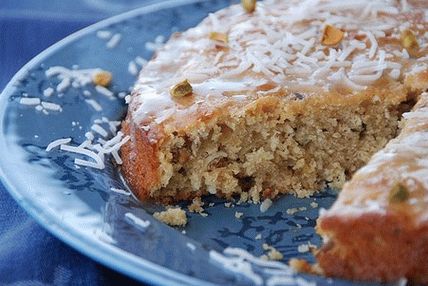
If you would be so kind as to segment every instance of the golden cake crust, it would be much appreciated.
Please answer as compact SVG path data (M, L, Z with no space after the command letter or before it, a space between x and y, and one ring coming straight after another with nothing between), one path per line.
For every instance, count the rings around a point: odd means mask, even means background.
M131 125L126 119L122 124L122 129L125 134L133 134L132 140L133 144L125 144L121 149L121 154L122 158L125 158L122 168L123 173L128 183L132 188L137 197L142 200L148 200L150 195L149 190L159 186L159 172L157 171L159 167L159 163L155 144L149 142L149 140L143 130Z
M357 280L391 282L397 281L403 277L415 283L428 284L428 263L426 259L428 252L427 242L428 238L428 225L416 226L411 224L412 217L390 213L382 216L368 212L357 219L349 218L329 218L321 219L319 227L335 233L334 241L326 244L316 255L318 262L326 276ZM341 243L341 247L336 246L337 241Z

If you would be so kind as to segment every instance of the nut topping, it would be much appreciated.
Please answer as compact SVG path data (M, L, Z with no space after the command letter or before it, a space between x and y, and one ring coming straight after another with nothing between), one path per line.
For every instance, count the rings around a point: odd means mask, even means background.
M192 86L190 84L187 79L186 79L181 82L173 86L170 91L171 96L175 97L176 98L180 98L192 94L193 90Z
M331 25L326 25L324 29L324 30L321 42L324 45L329 46L333 46L338 44L339 43L340 43L344 36L344 32L341 30Z

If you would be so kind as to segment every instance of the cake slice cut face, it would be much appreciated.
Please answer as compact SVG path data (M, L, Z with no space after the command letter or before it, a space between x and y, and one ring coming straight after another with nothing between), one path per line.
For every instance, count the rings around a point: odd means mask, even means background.
M321 214L318 223L318 232L323 236L325 244L317 254L317 260L326 275L351 279L375 281L396 281L402 278L406 278L417 284L428 284L428 128L428 93L423 93L413 111L404 114L404 126L399 136L388 143L386 147L374 155L368 164L355 173L351 181L346 184L332 208Z
M397 135L402 114L410 110L428 84L427 4L423 2L373 1L261 1L253 13L248 13L237 4L209 16L197 26L185 32L175 34L143 69L133 90L127 116L123 123L123 131L132 138L121 150L124 176L138 199L168 202L191 199L208 193L227 198L238 197L255 201L285 193L291 193L301 197L311 195L327 186L339 188L378 151Z

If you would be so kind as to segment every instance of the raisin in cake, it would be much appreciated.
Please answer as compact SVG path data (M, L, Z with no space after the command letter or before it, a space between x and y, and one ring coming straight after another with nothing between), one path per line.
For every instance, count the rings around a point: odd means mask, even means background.
M291 193L301 197L307 196L328 186L339 188L378 151L398 134L401 114L410 110L420 95L427 87L427 21L426 2L370 1L277 1L258 2L255 12L249 13L238 4L210 15L197 26L182 33L176 33L143 69L132 93L127 116L123 123L123 131L132 138L121 149L124 176L137 197L142 200L173 201L190 199L208 194L229 198L238 196L243 200L249 199L256 202L263 198L271 198L284 193Z

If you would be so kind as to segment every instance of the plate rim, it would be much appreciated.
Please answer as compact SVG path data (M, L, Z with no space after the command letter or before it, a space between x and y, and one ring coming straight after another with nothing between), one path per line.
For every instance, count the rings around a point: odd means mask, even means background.
M6 136L0 136L0 179L6 190L18 204L22 208L41 226L57 238L89 258L111 269L142 282L160 285L198 285L207 286L216 284L186 275L162 266L114 246L89 239L72 229L62 224L60 219L47 215L49 213L38 211L41 207L26 200L24 196L12 182L20 177L8 171L8 156L3 147L7 145ZM152 1L138 8L104 19L79 30L69 35L45 49L20 68L10 80L0 94L0 134L4 134L4 123L10 95L14 91L16 82L25 77L29 70L60 49L80 39L85 36L109 25L123 21L130 18L169 8L196 3L206 2L210 0L163 0L159 1Z

